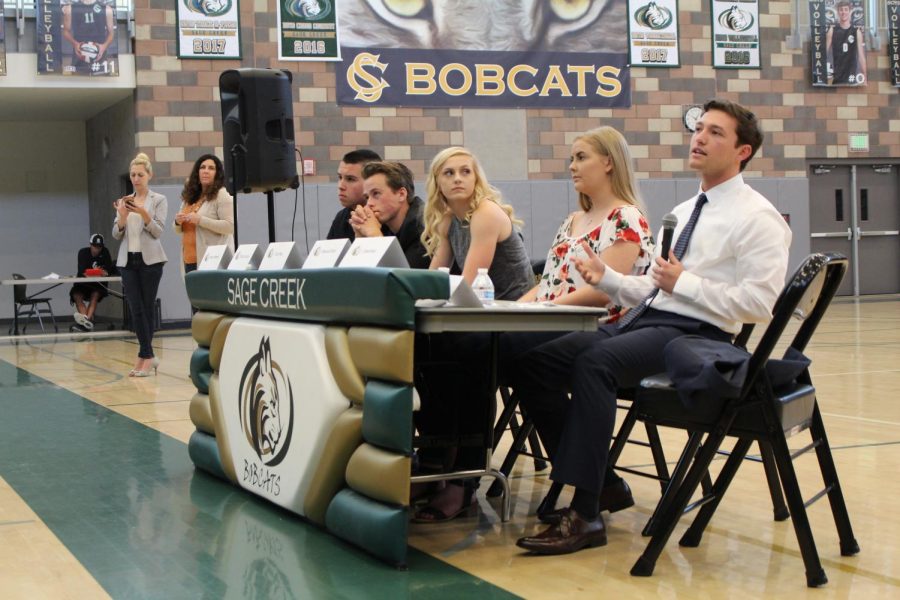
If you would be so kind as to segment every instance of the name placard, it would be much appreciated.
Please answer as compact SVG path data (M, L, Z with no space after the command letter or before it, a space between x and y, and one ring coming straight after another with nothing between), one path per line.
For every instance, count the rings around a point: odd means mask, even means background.
M295 242L274 242L269 244L259 265L259 270L271 270L294 269L300 268L302 262L299 249Z
M256 270L260 263L262 256L262 250L258 244L241 244L235 252L227 268L230 271L237 271Z
M206 251L201 261L197 266L197 270L203 271L224 269L230 262L232 258L232 252L228 245L216 245L208 246Z
M470 286L461 275L450 275L450 298L448 304L455 307L474 308L483 308L482 302L476 295Z
M303 264L302 268L328 268L336 266L350 246L350 240L345 238L340 239L320 240L315 243L309 254Z
M392 236L387 237L359 238L355 240L339 263L338 267L371 267L408 268L408 263L396 238Z

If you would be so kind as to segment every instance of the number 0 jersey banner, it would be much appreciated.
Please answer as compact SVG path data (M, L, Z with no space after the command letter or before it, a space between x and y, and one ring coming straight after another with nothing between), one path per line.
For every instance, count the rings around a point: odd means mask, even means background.
M713 68L760 68L760 46L758 0L712 0L713 54Z
M341 41L343 62L336 74L338 103L354 105L484 107L506 108L531 107L587 108L626 107L631 105L630 75L628 67L628 0L600 0L517 2L506 0L432 0L426 1L340 0Z
M643 67L675 67L680 66L678 28L678 9L677 0L629 0L629 36L631 65Z
M112 0L36 0L37 10L37 70L39 74L91 76L118 76L119 72L115 9Z
M891 82L894 87L900 87L900 0L887 0L888 31L887 32L887 46L889 57L889 69L891 76Z
M177 0L177 54L179 58L186 59L200 58L207 59L241 59L239 0Z
M812 85L817 86L864 86L867 80L867 72L864 29L865 19L863 0L811 0L809 4L810 13L812 68Z
M337 0L277 0L278 4L279 59L284 60L309 61L340 61L340 49L337 25Z

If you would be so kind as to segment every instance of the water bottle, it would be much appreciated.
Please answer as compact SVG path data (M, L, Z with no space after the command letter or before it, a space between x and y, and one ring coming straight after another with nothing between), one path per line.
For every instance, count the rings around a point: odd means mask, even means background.
M483 305L493 305L495 292L493 283L489 277L487 268L479 268L477 275L472 284L472 289Z

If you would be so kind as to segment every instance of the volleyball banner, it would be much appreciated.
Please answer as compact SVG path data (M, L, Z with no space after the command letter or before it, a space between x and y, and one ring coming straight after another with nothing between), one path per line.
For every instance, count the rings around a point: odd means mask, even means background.
M241 59L241 54L239 0L177 0L177 56L181 59Z
M6 60L5 37L5 26L0 27L0 75L6 75ZM0 1L0 23L5 23L3 9L4 11L3 3Z
M900 87L900 0L888 0L886 5L888 20L887 47L889 58L889 67L891 82L894 87Z
M809 4L811 34L812 86L864 86L867 80L867 68L865 50L865 14L862 0L811 0Z
M118 76L119 72L115 9L112 0L37 0L37 16L36 20L37 34L37 72L43 75Z

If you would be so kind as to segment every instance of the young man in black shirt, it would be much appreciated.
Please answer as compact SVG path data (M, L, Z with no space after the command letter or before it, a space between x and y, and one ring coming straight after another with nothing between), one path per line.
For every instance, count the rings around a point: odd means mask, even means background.
M352 212L356 207L365 205L365 199L363 191L363 180L362 169L367 163L381 161L381 157L372 150L360 149L345 154L340 163L338 170L338 199L343 208L336 215L328 233L325 239L348 239L352 242L356 235L349 222Z

